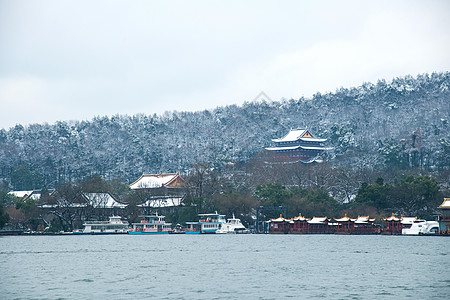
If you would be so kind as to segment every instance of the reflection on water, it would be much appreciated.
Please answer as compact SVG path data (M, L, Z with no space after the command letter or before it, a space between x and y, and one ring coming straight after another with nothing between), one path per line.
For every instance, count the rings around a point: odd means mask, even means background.
M119 235L115 236L17 236L0 238L0 267L2 274L0 293L2 299L99 299L104 298L135 299L141 297L175 299L200 299L259 298L263 299L296 298L361 299L369 297L395 299L411 298L434 299L446 299L450 294L449 251L450 239L443 237L365 236L303 235L172 235L138 236Z

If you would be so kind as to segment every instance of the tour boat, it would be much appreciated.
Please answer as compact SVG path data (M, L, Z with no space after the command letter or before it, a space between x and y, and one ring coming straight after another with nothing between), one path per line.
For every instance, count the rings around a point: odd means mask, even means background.
M233 218L226 220L224 215L218 214L216 211L215 213L203 214L199 214L200 221L196 222L186 222L187 227L186 234L200 234L213 233L217 234L230 233L247 233L248 231L242 224L240 219L236 219L233 214Z
M402 230L402 234L405 235L432 235L436 234L439 230L439 225L437 221L428 221L420 219L415 219L417 220L414 220L409 228L403 228Z
M129 223L125 221L121 220L121 216L111 216L108 221L87 221L83 224L84 228L80 230L74 230L72 234L126 234L129 227Z
M217 233L249 233L249 232L241 222L241 220L237 218L236 219L233 213L233 217L229 219L227 219L226 223L222 225L220 229L215 232Z
M148 215L144 216L142 221L138 223L133 223L133 228L128 231L129 234L167 234L172 231L171 227L171 223L165 223L165 216L157 215Z
M170 233L173 234L185 234L185 230L182 226L181 224L177 224Z
M198 234L217 233L218 230L222 229L226 222L225 215L222 215L217 213L201 214L198 215L200 220L197 222L186 222L187 227L186 234Z

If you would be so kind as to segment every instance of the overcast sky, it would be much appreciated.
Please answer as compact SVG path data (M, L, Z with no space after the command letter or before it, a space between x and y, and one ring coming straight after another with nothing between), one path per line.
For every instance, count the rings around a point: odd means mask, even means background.
M359 86L364 82L375 82L382 78L389 80L395 77L450 70L450 0L402 1L242 1L129 1L42 1L0 0L0 128L8 129L16 124L53 123L57 120L89 120L96 116L120 114L161 114L167 111L195 111L251 101L263 90L272 100L308 97L317 92L332 92L341 87Z

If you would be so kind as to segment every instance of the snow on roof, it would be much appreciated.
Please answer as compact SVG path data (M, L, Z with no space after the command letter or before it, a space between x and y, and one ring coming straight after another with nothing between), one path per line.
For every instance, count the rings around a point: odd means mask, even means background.
M33 190L30 190L26 191L11 191L7 193L16 197L23 198L26 196L28 196L32 194L33 192Z
M271 151L291 150L296 150L300 148L302 149L309 150L321 150L326 151L334 149L331 147L323 147L319 146L317 147L313 147L297 145L298 146L280 147L269 147L264 149Z
M225 215L222 215L216 212L214 213L209 213L199 214L197 215L201 217L214 216L221 216L225 217Z
M383 219L386 221L400 221L400 218L395 217L393 212L392 215L390 217L386 218Z
M307 138L301 137L303 138L300 138L300 140L305 141L322 142L328 141L326 140L328 139L318 138Z
M296 130L290 130L290 131L287 135L280 139L274 139L271 141L276 142L286 142L295 141L299 139L306 131L306 129L298 129Z
M123 204L115 200L110 193L84 193L84 195L88 201L91 206L99 208L123 208L127 206L126 204Z
M402 217L401 219L401 223L406 225L407 224L413 224L414 222L417 218L418 217Z
M32 194L27 197L28 198L30 198L37 201L38 200L41 198L41 193L39 192L33 192Z
M341 218L337 219L335 217L335 221L340 222L346 222L351 220L349 217L348 218L346 213L345 216Z
M450 208L450 198L444 198L444 199L443 203L438 207L440 208Z
M355 219L351 221L353 221L357 224L367 224L368 222L372 222L376 220L374 219L370 219L370 217L368 216L359 216Z
M178 173L172 173L170 174L144 174L137 180L134 183L130 184L130 188L133 189L157 188L158 188L162 187L168 184L178 176L179 176Z
M283 218L281 214L279 215L281 216L275 219L270 219L271 222L283 222L288 220L284 218Z
M172 197L170 198L150 199L146 201L142 204L136 206L140 207L150 207L154 208L169 207L180 206L182 202L182 197Z
M308 219L302 216L301 215L300 213L299 216L297 216L291 219L294 221L304 221L308 220Z
M327 222L327 217L313 217L311 220L307 221L308 223L313 224L325 224L326 220Z

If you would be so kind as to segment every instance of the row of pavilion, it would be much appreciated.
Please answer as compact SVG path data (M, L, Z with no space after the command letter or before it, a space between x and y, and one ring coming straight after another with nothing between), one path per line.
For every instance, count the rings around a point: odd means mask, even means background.
M330 234L334 233L349 234L375 234L380 232L380 226L374 223L375 219L368 216L359 216L353 219L348 217L346 214L343 218L334 219L323 217L306 218L300 214L298 216L288 219L281 216L275 219L270 219L268 222L269 233L280 233L285 234L289 233L294 234L308 234L313 233Z
M402 229L411 226L412 222L418 218L414 217L397 217L393 214L387 218L383 218L385 225L382 229L380 224L375 223L376 218L370 218L370 216L359 216L356 218L349 218L346 213L345 216L341 218L313 217L312 219L302 216L300 213L297 217L286 219L281 214L279 218L267 220L269 233L280 234L402 234Z

